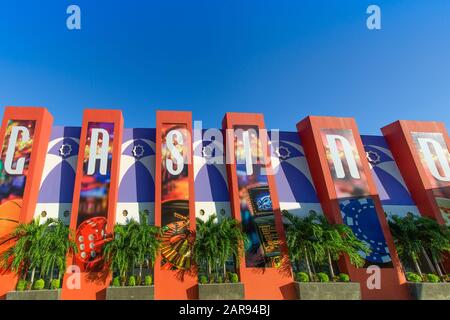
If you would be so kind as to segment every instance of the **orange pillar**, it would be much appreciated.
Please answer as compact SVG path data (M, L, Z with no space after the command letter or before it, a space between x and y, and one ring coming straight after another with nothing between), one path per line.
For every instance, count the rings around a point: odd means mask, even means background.
M339 264L341 271L349 274L352 281L361 283L362 299L409 299L406 283L389 229L370 170L358 129L353 118L318 117L311 116L304 119L296 125L302 142L315 186L325 214L331 223L344 223L351 227L357 237L367 243L373 251L369 256L365 256L365 266L361 268L355 268L346 256ZM381 287L377 287L373 277L376 273L368 268L373 265L378 266L381 283Z
M245 256L240 262L238 271L245 288L245 299L296 299L297 295L295 291L290 263L285 244L285 236L279 204L275 178L272 171L267 133L264 129L264 119L262 114L235 113L227 113L224 118L222 126L226 131L226 149L227 166L232 214L235 219L241 222L244 230L249 236L251 244L246 248ZM258 156L258 160L251 160L245 161L244 146L248 142L251 149L250 155Z
M6 107L4 114L0 134L2 149L1 155L0 182L0 254L10 246L9 235L19 223L27 223L32 221L38 196L40 182L53 120L52 116L45 108L23 107ZM7 292L15 289L17 278L14 274L1 272L0 277L0 299L4 299Z
M434 219L441 224L446 224L450 225L450 156L449 152L450 140L444 124L440 122L402 121L394 122L382 128L382 132L396 161L402 175L421 214Z
M161 247L161 255L157 258L154 269L155 279L155 299L160 300L173 299L178 300L198 298L197 275L191 259L191 253L190 249L194 239L191 231L195 231L195 204L192 144L192 117L191 112L157 111L156 116L155 206L155 225L161 227L163 232L163 241Z
M76 266L65 274L61 299L93 300L105 298L105 289L109 284L111 276L107 269L103 269L99 267L102 257L102 244L106 237L113 232L118 192L119 166L120 161L123 125L123 118L120 110L88 110L84 111L74 191L70 227L74 234L76 243L79 251L76 255L68 257L68 265Z

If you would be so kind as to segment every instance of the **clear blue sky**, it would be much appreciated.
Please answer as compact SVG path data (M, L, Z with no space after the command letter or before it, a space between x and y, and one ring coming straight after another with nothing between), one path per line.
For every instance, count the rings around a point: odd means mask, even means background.
M194 120L203 120L206 127L219 127L225 111L264 112L267 127L294 130L297 121L310 114L355 117L362 133L377 134L382 126L398 119L441 120L450 128L450 0L371 0L272 0L146 0L70 0L0 0L0 112L7 105L45 106L51 111L58 125L80 125L83 108L117 108L123 110L126 127L154 127L156 109L192 110ZM369 4L378 4L382 10L382 31L369 31L366 27L366 9ZM80 5L82 12L82 31L69 31L66 27L66 8L71 4Z

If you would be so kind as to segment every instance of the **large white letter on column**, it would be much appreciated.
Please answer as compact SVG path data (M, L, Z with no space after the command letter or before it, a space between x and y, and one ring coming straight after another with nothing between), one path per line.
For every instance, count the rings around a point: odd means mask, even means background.
M92 131L89 157L87 175L93 175L95 172L96 162L97 158L100 162L100 169L99 173L106 176L107 172L109 141L109 134L105 129L97 128L91 130ZM101 147L98 146L99 134L103 135L102 136Z
M337 140L341 143L344 155L344 158L347 162L350 172L351 177L355 179L360 179L360 176L353 151L350 143L344 136L338 135L327 134L326 136L332 159L336 173L336 178L345 178L345 172L343 166L342 160L340 156L340 152L337 145Z
M29 131L26 127L22 126L16 126L12 128L10 138L8 144L5 160L5 170L7 174L14 175L19 175L23 173L26 157L22 157L17 160L16 169L12 168L17 141L20 132L22 133L21 142L24 143L30 140L30 136Z
M434 178L440 181L450 182L450 165L448 160L446 156L447 150L444 150L442 146L438 142L433 139L429 138L418 138L418 142L420 146L425 162ZM438 168L434 159L438 161L442 169L443 175L439 172ZM434 152L431 151L430 146L433 146Z
M166 167L168 171L171 175L179 175L183 171L184 165L184 161L183 157L177 148L174 143L174 139L176 136L177 143L182 146L184 144L183 137L180 131L176 130L172 130L167 134L166 139L166 143L167 147L170 152L171 156L166 158ZM176 161L176 170L175 167L174 162L172 159L173 157Z

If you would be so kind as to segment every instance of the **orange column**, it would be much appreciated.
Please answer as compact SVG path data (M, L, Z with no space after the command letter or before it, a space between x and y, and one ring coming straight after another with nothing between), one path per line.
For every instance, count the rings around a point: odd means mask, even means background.
M449 152L450 140L444 124L440 122L396 121L386 126L381 129L396 161L402 175L421 214L437 220L441 224L450 224L450 156Z
M0 133L2 149L1 156L0 189L0 254L11 245L13 241L8 241L9 235L19 223L28 223L32 221L38 196L40 182L53 120L52 116L45 108L23 107L6 107ZM15 289L17 277L13 274L3 272L0 276L0 299L4 299L7 292Z
M227 168L230 192L230 199L233 217L242 223L243 230L249 235L250 242L245 251L245 256L241 259L238 272L245 287L245 299L296 299L297 295L295 291L290 263L285 244L285 236L279 204L275 178L272 171L267 133L264 129L264 119L262 114L235 113L227 113L224 118L222 126L226 131ZM246 142L250 144L251 150L250 155L259 157L245 162L244 150Z
M111 277L109 271L105 268L101 268L102 250L102 245L109 235L113 232L118 192L118 184L123 125L123 118L120 110L84 110L78 160L73 199L70 227L74 234L76 243L79 251L76 255L68 257L68 266L75 266L65 274L61 299L78 299L83 300L104 299Z
M197 274L191 258L191 246L194 240L193 231L195 231L195 210L194 179L192 145L192 116L190 112L163 111L157 111L156 116L155 207L155 225L161 227L163 232L163 239L161 247L161 255L157 258L154 269L155 277L155 299L163 300L168 299L198 299Z
M405 284L406 280L401 270L400 264L396 251L371 173L356 123L353 118L317 117L311 116L304 119L297 124L297 129L302 142L315 186L325 214L331 223L344 223L351 227L358 238L366 242L370 247L372 252L369 256L365 256L365 267L357 268L350 264L348 256L341 260L339 264L341 271L349 274L352 281L361 283L362 299L408 299L409 295ZM375 274L380 274L380 287L376 285ZM373 265L379 266L378 272L368 268Z

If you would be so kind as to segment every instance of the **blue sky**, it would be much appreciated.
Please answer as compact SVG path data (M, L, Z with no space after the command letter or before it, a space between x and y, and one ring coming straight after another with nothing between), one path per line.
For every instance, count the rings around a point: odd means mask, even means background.
M126 127L154 127L156 109L192 110L194 120L204 120L204 127L219 127L225 111L264 112L267 127L295 131L295 124L308 115L350 116L357 120L361 133L378 134L379 128L397 119L430 120L444 121L450 129L450 0L365 1L361 0L269 0L131 0L125 1L107 0L32 0L20 1L0 0L0 106L2 114L4 106L45 106L52 112L58 125L80 125L83 108L117 108L123 111ZM372 32L366 28L366 9L370 3L380 5L382 12L382 30ZM66 27L66 8L71 4L79 5L82 12L82 31L69 31Z

